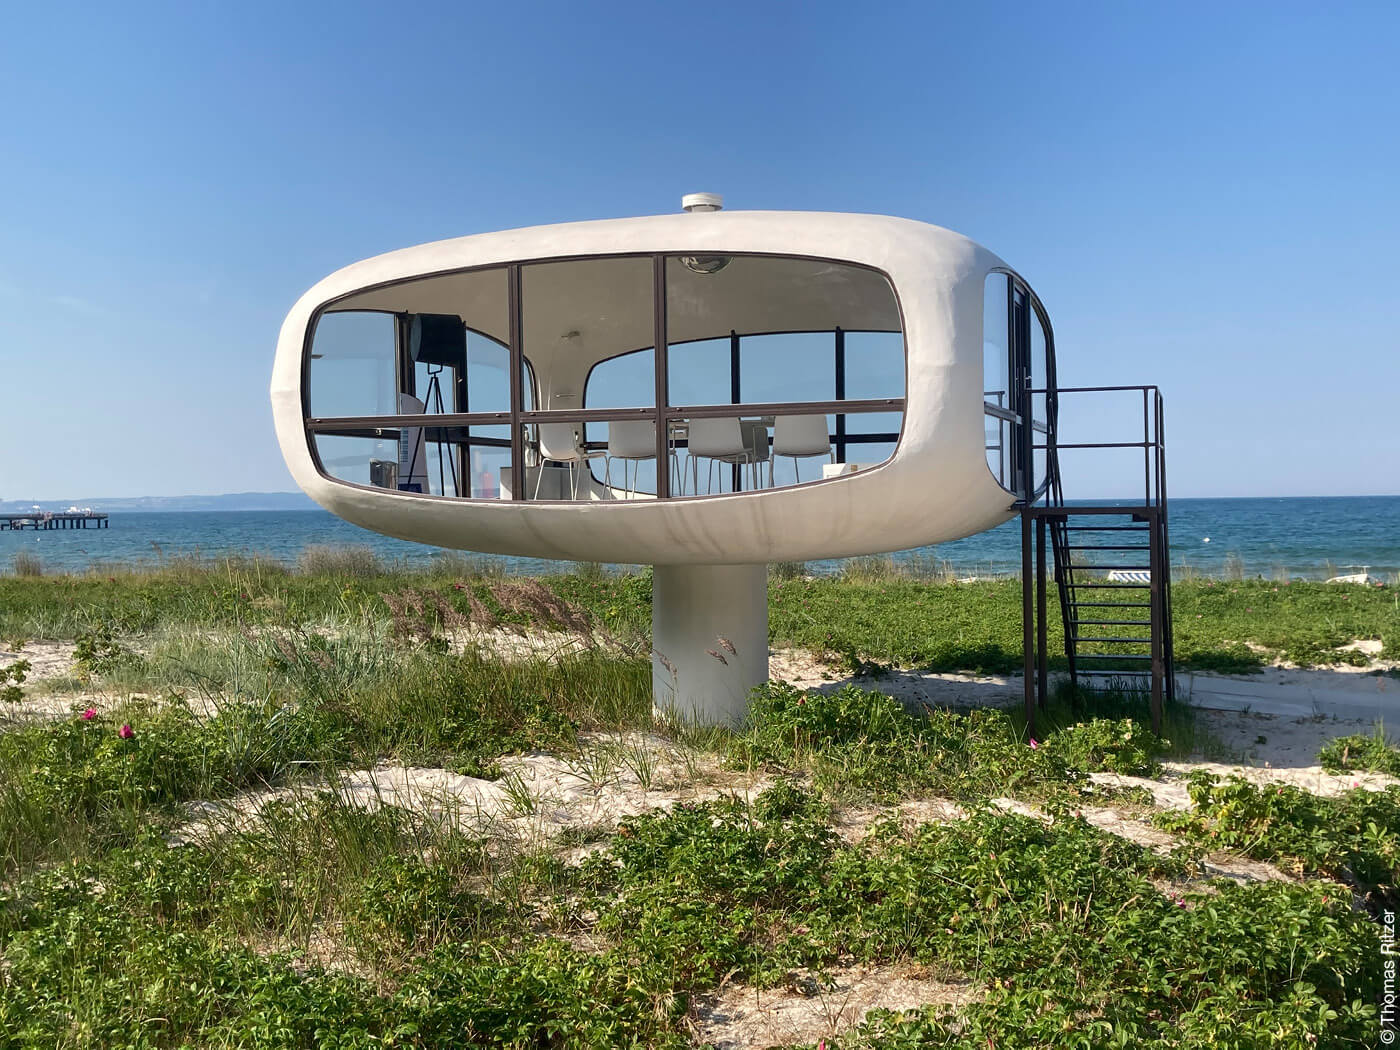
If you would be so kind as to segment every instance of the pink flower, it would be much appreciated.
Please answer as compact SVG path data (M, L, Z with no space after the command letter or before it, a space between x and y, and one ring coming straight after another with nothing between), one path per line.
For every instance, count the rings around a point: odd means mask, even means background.
M128 724L123 724L120 728L118 732L119 737L123 739L129 739L133 737L134 733L132 727Z
M1037 749L1039 745L1035 738L1030 738L1029 743L1030 748Z
M85 721L89 721L95 718L97 713L94 708L88 708L83 712L82 717Z
M1180 908L1186 908L1186 903L1183 897L1178 896L1174 899L1174 903Z

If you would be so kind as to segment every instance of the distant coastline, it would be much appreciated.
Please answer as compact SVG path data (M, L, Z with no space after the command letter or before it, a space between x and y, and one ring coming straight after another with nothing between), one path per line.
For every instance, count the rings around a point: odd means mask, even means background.
M245 492L210 495L117 497L50 500L34 500L14 499L0 500L0 513L22 513L37 507L42 511L61 512L71 507L88 508L101 512L123 511L149 513L172 512L208 512L227 511L246 512L315 511L321 508L302 492Z
M178 512L257 512L314 511L322 509L301 491L289 492L249 492L203 495L67 498L63 499L0 499L0 513L22 513L35 509L57 513L76 507L101 512L125 511L147 513ZM1345 496L1275 496L1203 497L1183 496L1173 497L1172 503L1232 501L1236 502L1254 501L1261 502L1352 499L1395 499L1399 494L1358 494ZM1108 496L1101 499L1108 501L1125 501L1129 498Z
M102 564L157 564L174 557L263 556L294 565L310 547L365 547L387 562L430 563L444 551L363 530L290 493L252 494L187 498L205 503L199 509L181 510L175 498L162 498L156 508L133 500L120 509L114 501L71 502L111 515L110 528L99 531L0 532L0 576L12 571L12 558L23 551L39 560L47 572L81 572ZM1180 498L1170 504L1173 573L1226 579L1259 576L1281 582L1295 580L1316 581L1364 571L1400 587L1400 497ZM943 567L959 576L1006 576L1020 570L1020 525L1014 520L986 532L931 548L893 554L894 560ZM557 572L559 563L481 555L474 559L513 572ZM807 569L816 572L837 572L840 562L810 562ZM268 499L289 503L272 510L239 509ZM67 500L47 504L66 510Z

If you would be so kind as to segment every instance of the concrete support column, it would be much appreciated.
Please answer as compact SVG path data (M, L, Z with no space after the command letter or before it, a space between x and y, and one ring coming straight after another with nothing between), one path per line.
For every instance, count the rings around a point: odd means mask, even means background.
M767 565L656 565L653 573L653 696L656 709L699 724L740 724L748 712L748 691L768 679L768 626Z

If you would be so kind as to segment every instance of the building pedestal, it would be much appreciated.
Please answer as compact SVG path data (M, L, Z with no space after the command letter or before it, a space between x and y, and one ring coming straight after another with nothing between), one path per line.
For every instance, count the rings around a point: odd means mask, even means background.
M694 724L738 726L747 715L750 689L768 680L768 624L767 565L657 565L654 570L653 595L653 693L655 710Z

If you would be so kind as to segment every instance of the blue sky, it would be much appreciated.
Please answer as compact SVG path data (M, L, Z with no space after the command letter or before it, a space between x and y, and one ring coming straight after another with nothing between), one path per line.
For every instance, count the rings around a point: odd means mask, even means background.
M867 211L914 217L962 231L1007 259L1033 283L1055 323L1062 384L1158 382L1168 397L1171 483L1177 496L1400 493L1400 337L1400 92L1393 73L1400 7L1272 3L1255 5L1025 4L275 4L12 5L0 41L0 498L50 498L291 489L273 434L266 387L280 320L299 294L327 272L367 255L428 240L519 225L673 211L684 191L722 191L730 207Z

